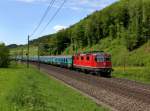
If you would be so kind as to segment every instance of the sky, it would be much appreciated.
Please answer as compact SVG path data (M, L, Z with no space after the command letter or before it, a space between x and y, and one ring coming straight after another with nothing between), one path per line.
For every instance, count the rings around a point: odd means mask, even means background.
M27 42L27 36L32 34L33 30L35 29L48 6L51 1L52 0L0 0L0 42L3 42L8 45L11 44L26 44ZM55 0L55 2L53 6L45 18L43 22L40 27L34 35L30 37L30 39L34 39L44 35L55 33L59 30L63 28L66 28L76 23L88 15L97 10L100 10L113 3L117 1L118 0L67 0L62 8L54 19L50 23L44 32L42 34L41 32L45 26L59 7L63 2L63 0Z

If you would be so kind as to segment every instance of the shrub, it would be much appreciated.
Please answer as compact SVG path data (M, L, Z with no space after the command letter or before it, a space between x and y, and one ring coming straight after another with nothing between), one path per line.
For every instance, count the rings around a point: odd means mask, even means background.
M10 62L9 55L9 50L4 44L0 44L0 67L8 67Z

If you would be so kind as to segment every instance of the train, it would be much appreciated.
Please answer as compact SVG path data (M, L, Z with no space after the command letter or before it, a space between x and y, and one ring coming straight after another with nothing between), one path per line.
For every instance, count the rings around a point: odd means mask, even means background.
M81 71L86 73L90 73L98 75L103 76L111 77L112 68L111 55L102 51L91 51L93 52L80 53L74 54L76 55L64 56L38 56L30 56L29 59L30 62L38 62L53 65L64 68L66 68L74 70ZM17 60L28 61L27 56L20 57L22 56L17 56Z

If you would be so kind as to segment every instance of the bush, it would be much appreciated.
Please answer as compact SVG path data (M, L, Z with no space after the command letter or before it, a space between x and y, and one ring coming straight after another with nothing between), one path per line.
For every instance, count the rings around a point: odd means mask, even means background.
M9 50L4 44L0 44L0 67L8 67L10 62L9 55Z

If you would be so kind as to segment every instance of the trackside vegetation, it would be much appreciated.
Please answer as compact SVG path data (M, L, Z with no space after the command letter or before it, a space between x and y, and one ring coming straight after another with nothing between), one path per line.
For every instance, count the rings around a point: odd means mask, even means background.
M9 49L4 45L6 44L1 43L0 46L0 67L8 67L10 62L9 57Z
M108 109L101 107L97 106L94 102L71 89L55 80L40 72L35 68L33 67L29 69L28 69L23 65L18 65L16 68L12 65L11 67L6 69L7 68L0 69L0 111L108 111Z
M122 43L123 42L122 39L117 39L110 41L109 38L105 38L98 44L92 46L93 49L98 49L98 50L102 49L106 52L107 52L111 53L112 57L113 68L114 70L112 74L113 77L126 78L128 79L137 81L145 83L150 83L150 49L150 43L148 42L143 45L139 48L133 51L128 51ZM87 47L86 50L88 50L92 47Z
M150 67L127 67L126 66L125 71L123 67L114 67L114 71L112 75L114 76L112 77L121 78L126 78L126 79L138 81L144 83L150 84L150 69L149 71Z

